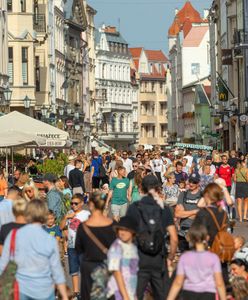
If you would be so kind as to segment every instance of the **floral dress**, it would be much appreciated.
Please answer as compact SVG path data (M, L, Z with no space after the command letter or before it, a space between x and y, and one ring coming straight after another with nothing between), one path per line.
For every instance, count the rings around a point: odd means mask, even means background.
M137 248L133 243L128 244L123 242L119 239L116 239L114 243L111 246L108 253L108 269L110 272L119 271L121 272L123 277L126 289L130 300L138 299L136 297L137 279L138 265L139 260ZM107 293L108 298L115 296L115 300L122 300L123 298L120 292L114 276L112 275L109 280L107 287L108 292Z
M179 189L178 185L175 184L171 186L165 185L164 186L163 190L166 198L164 203L170 206L175 206L177 203L179 193Z

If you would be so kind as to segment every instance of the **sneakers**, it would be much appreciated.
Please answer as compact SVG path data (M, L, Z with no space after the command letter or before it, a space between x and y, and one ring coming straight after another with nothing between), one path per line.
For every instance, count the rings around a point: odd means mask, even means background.
M80 300L80 293L74 293L73 296L72 300Z

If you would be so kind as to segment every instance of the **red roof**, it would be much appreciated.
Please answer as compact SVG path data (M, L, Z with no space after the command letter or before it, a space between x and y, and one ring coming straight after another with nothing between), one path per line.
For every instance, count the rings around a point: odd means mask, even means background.
M141 53L143 48L141 47L137 47L139 48L129 48L129 50L133 58L140 58Z
M199 12L193 7L190 1L186 1L186 2L183 7L176 15L172 25L171 26L168 32L169 36L176 36L182 29L184 32L184 36L186 36L190 29L190 24L195 23L200 23L205 21L201 18L201 17Z
M203 25L205 26L193 26L188 34L185 38L183 42L183 46L186 47L198 47L201 43L204 37L208 31L209 30L209 26L207 25Z
M167 62L168 60L167 58L161 50L145 50L145 52L149 61L156 61L163 62Z

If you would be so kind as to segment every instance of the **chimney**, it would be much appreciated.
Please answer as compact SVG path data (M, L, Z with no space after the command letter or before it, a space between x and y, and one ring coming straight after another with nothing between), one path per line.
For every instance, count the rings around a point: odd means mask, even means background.
M177 7L175 10L175 17L179 11Z
M206 19L208 18L209 13L209 9L204 9L203 14L203 18Z

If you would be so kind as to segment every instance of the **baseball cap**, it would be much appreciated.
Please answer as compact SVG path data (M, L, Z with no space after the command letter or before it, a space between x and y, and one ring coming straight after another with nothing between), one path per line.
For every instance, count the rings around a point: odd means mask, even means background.
M52 182L54 183L57 179L57 178L54 174L50 173L46 173L43 178L43 181L47 181Z
M198 173L194 173L190 175L189 180L190 183L196 183L196 184L200 182L200 175Z

